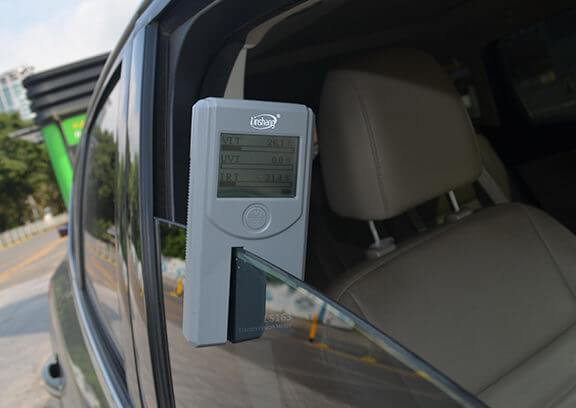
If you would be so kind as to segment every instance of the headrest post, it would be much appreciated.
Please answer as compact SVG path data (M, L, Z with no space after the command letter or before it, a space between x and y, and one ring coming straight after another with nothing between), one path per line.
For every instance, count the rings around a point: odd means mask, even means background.
M376 224L374 224L374 220L371 220L367 222L370 227L370 231L372 234L373 239L374 237L374 244L377 245L380 241L380 234L379 234L377 229L376 228Z
M449 200L453 209L453 213L446 216L446 222L451 223L457 222L461 220L474 212L470 209L465 207L461 208L456 198L455 194L453 190L448 192Z
M456 213L460 212L460 207L454 192L453 190L452 190L448 192L448 195L453 211Z
M395 240L393 237L389 236L382 239L379 234L374 221L369 219L368 223L372 234L374 239L374 243L365 251L367 259L376 259L381 257L395 250L396 249Z
M377 245L378 245L381 239L377 230L375 224L373 220L369 220L368 222L370 230L374 239L374 244Z

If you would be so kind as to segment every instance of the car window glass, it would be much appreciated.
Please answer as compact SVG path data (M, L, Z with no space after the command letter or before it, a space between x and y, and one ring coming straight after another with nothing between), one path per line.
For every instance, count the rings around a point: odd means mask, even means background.
M161 247L161 265L173 388L177 406L272 406L276 407L363 406L381 406L384 400L391 406L414 407L445 407L467 405L464 401L457 402L431 382L429 376L421 371L409 368L392 355L384 337L361 323L358 318L286 273L244 251L239 251L234 258L235 267L243 273L252 273L265 287L265 316L262 324L239 329L244 333L258 333L256 339L238 343L196 348L187 342L182 333L186 232L182 226L161 222L157 225ZM476 400L470 396L469 404L474 405Z
M576 109L576 58L572 48L576 37L576 29L573 24L576 19L576 11L571 11L543 23L534 25L520 31L499 41L498 45L514 91L529 118L535 121L560 121L573 120Z
M88 296L107 337L109 338L122 358L122 352L119 340L121 336L119 301L117 284L116 233L115 207L116 195L117 143L118 135L116 126L119 106L119 87L115 86L112 90L101 107L89 132L82 202L82 213L85 283Z

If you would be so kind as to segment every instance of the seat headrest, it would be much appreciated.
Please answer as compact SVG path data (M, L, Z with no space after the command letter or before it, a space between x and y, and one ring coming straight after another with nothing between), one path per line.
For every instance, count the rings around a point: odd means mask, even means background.
M475 134L464 106L452 82L442 68L431 56L416 50L394 49L348 61L328 73L323 87L319 116L320 153L328 198L332 208L338 215L364 220L378 220L390 218L442 194L476 180L480 173L481 167Z

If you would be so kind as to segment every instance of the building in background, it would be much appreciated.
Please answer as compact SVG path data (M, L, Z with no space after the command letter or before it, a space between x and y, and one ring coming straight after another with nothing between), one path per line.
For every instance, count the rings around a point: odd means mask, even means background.
M33 73L33 68L29 66L26 66L8 71L0 75L0 113L14 112L18 112L21 118L27 120L32 119L34 115L32 111L31 112L30 102L27 97L23 84L23 80L28 76Z
M38 73L27 77L24 83L32 109L35 114L35 123L40 128L65 205L68 209L73 179L73 166L84 126L88 104L94 90L96 82L107 58L108 54L104 54Z

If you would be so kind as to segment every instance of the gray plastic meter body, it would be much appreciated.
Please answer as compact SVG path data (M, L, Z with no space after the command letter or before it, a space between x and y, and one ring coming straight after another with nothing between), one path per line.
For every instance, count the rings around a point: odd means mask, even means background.
M232 248L242 247L303 280L307 235L309 195L312 158L312 134L314 118L312 111L303 105L269 102L208 98L198 102L193 106L191 133L186 266L184 301L183 332L188 341L197 346L226 343L227 337Z

